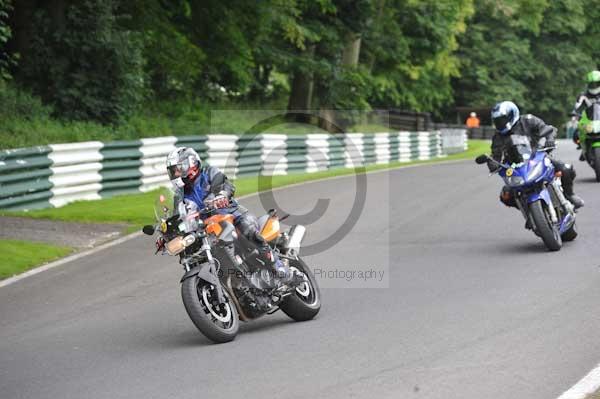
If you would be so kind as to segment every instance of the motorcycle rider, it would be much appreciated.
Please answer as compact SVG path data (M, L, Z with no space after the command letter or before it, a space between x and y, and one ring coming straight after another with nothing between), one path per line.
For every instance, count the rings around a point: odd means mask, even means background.
M575 117L578 122L581 117L584 110L594 103L600 101L600 71L595 70L590 72L586 76L586 80L587 86L586 91L581 93L578 97L571 115ZM575 130L573 137L573 141L579 146L579 131ZM584 155L583 152L580 156L580 161L584 161Z
M195 150L191 148L179 147L172 151L167 157L166 165L169 177L175 189L175 209L177 209L181 200L186 204L191 201L198 209L202 210L209 206L213 207L219 213L232 214L234 218L234 224L238 231L257 246L260 258L269 271L277 275L283 283L294 285L302 281L299 275L290 273L259 232L258 219L234 199L235 187L228 179L226 175L214 166L203 164Z
M512 101L503 101L494 106L491 115L496 131L492 139L492 159L502 163L511 144L510 135L516 135L529 136L533 147L538 148L551 147L555 146L556 128L545 123L542 119L530 114L521 117L518 107ZM584 201L574 193L573 187L576 174L573 166L552 158L548 150L549 157L556 171L562 172L562 185L565 196L573 205L576 209L584 206ZM509 186L503 186L500 196L501 202L510 207L516 207L514 196ZM488 167L490 172L494 172L500 167L488 160Z

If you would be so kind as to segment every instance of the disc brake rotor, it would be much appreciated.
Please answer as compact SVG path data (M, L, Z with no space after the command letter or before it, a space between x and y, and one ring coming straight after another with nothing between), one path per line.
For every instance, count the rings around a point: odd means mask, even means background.
M209 294L209 290L205 284L202 288L202 298L204 303L211 315L215 317L219 321L223 323L228 323L231 319L231 312L229 303L225 303L224 306L223 305L225 314L223 315L217 313L213 307L212 301L208 298Z
M290 272L294 272L300 275L302 275L304 281L296 287L296 292L304 297L308 297L310 295L311 289L309 281L306 275L296 268L294 267L290 267Z

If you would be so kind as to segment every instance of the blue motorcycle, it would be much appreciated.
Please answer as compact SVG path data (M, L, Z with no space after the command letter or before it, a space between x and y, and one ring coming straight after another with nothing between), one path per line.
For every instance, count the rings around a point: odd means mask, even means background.
M526 221L526 228L531 229L537 236L541 237L547 248L552 251L558 251L562 246L563 241L572 241L577 237L576 218L573 204L566 199L562 189L560 172L556 172L547 152L554 147L537 149L533 150L529 136L513 135L511 139L511 144L505 153L503 161L508 163L497 162L487 155L481 155L474 160L479 164L490 162L497 165L498 169L493 173L498 173L503 179L506 185L511 188L516 204Z

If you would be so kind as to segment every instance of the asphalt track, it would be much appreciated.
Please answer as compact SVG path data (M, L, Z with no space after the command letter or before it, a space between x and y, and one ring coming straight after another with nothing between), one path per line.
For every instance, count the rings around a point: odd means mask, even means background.
M366 205L355 227L336 245L307 259L315 268L331 271L344 268L385 271L385 278L379 281L322 278L323 288L323 308L316 320L296 324L280 313L243 325L239 336L232 344L212 345L198 333L186 315L179 296L180 267L167 257L153 256L153 243L146 237L139 238L0 288L0 398L263 398L267 397L444 398L556 398L600 362L600 245L600 184L593 182L591 168L577 161L577 191L588 201L578 218L580 237L557 253L546 252L540 239L523 229L521 215L496 201L502 181L471 161L403 169L368 175ZM354 178L345 178L279 190L276 197L285 211L310 210L318 198L330 198L329 210L309 228L308 244L322 241L346 219L355 193ZM570 144L562 144L561 158L570 162L578 156ZM243 202L257 212L261 205L255 196Z

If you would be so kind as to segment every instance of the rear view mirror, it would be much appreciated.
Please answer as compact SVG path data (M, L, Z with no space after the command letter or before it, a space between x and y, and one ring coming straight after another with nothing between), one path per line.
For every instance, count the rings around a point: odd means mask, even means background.
M479 156L475 159L475 162L478 164L483 164L487 162L489 158L487 155L484 154Z
M154 234L155 230L154 226L150 225L145 225L142 230L144 234L149 235L151 235L150 236Z

